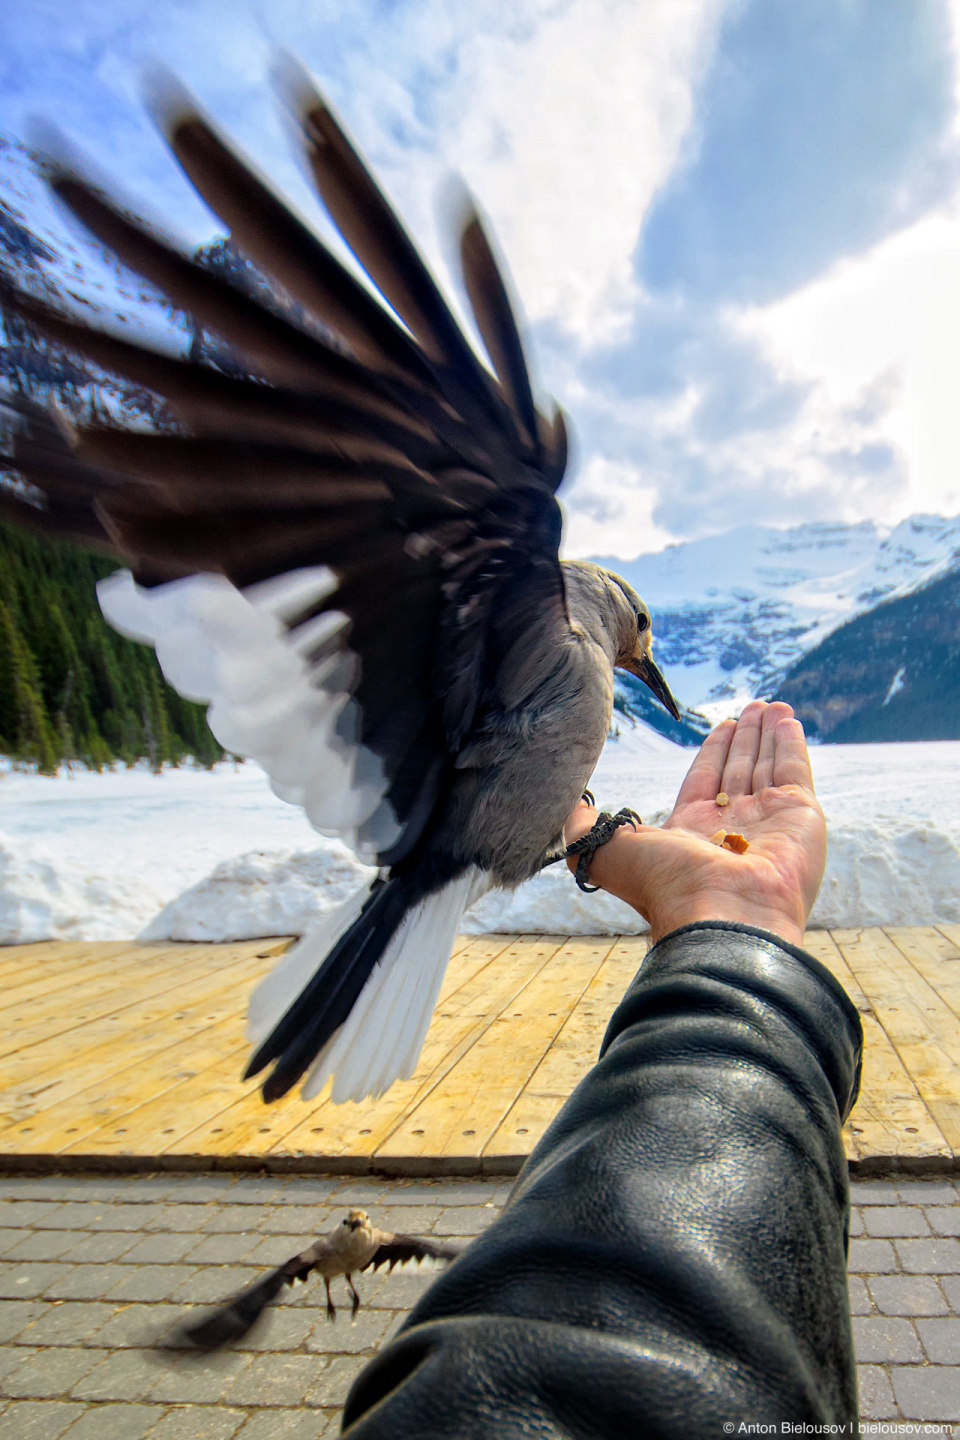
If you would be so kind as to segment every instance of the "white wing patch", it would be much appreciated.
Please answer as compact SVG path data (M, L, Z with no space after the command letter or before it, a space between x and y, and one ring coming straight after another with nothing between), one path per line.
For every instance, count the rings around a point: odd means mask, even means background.
M166 679L186 699L208 704L208 721L215 738L227 750L256 760L266 771L276 795L303 808L319 833L339 836L362 858L371 859L398 838L401 828L385 794L387 783L380 758L356 742L360 716L352 696L360 662L346 644L346 617L340 612L325 613L288 632L286 623L336 590L336 578L328 568L312 566L239 590L221 575L199 574L149 589L138 586L128 571L119 572L98 583L98 596L104 616L120 633L153 646ZM344 637L336 650L317 665L309 657L341 631Z

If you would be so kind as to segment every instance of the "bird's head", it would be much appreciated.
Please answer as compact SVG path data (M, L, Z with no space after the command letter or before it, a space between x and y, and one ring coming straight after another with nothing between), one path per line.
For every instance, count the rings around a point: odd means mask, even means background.
M589 632L611 653L614 667L625 670L640 678L674 719L680 719L679 709L662 673L652 658L652 629L649 609L628 583L612 572L590 562L568 560L563 567L571 618Z
M370 1229L370 1223L369 1218L364 1210L356 1208L352 1208L342 1222L342 1227L348 1231L351 1232L361 1229Z

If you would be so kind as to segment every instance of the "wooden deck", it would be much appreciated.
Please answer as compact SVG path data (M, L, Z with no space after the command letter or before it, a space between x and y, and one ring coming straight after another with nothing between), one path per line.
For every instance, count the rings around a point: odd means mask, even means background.
M513 1173L594 1059L609 1017L646 952L644 938L484 935L458 941L418 1070L375 1104L334 1106L324 1095L307 1104L294 1096L264 1108L254 1082L239 1082L246 1054L242 1023L247 993L289 942L278 940L225 944L50 943L0 948L0 1169L256 1168L423 1174ZM809 932L805 944L840 978L862 1013L867 1039L863 1093L846 1131L847 1154L856 1173L960 1169L960 925Z

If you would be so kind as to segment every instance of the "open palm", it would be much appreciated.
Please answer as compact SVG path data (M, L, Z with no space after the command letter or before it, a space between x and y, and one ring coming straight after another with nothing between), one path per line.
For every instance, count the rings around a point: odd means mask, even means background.
M637 831L620 830L609 844L598 850L590 869L591 880L629 903L650 921L654 941L681 925L705 919L734 920L768 929L798 944L822 878L826 852L825 821L816 797L802 727L787 704L754 702L747 706L738 721L725 721L707 737L683 783L674 810L662 828L642 827ZM718 829L743 833L750 848L741 856L711 842ZM566 830L568 842L589 830L595 813L583 804L571 817ZM725 792L730 804L720 808L715 797Z

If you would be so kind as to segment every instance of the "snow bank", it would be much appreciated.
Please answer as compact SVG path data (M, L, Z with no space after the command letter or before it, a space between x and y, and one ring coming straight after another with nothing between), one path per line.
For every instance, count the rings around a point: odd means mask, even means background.
M849 824L831 826L828 833L828 861L824 881L810 920L811 927L856 927L864 925L925 925L938 922L960 922L960 825L942 829L923 824L905 825L868 826Z
M143 931L143 939L221 940L301 933L373 873L331 842L314 852L255 852L221 864L210 876L165 907ZM917 825L889 828L840 825L831 831L827 872L810 924L819 927L854 927L873 924L921 925L937 921L960 922L960 826L950 833ZM625 904L603 893L582 894L563 865L551 867L513 893L490 892L464 916L464 933L636 934L648 929L644 921Z
M320 917L366 883L375 871L359 863L342 843L329 839L312 851L250 852L218 865L206 878L166 905L140 933L143 940L209 941L251 939L266 936L301 934L314 925Z
M0 837L0 944L55 938L90 940L133 937L210 941L301 933L371 875L339 842L318 839L299 811L278 801L255 766L153 776L140 771L66 777L10 776L0 779L4 835ZM830 845L826 878L811 921L820 926L960 922L960 742L813 748L812 757L819 795L828 816ZM556 865L513 894L489 893L464 919L468 932L635 933L646 927L629 908L603 894L583 895L563 867ZM607 746L592 782L600 804L609 809L630 803L651 823L666 814L693 755L659 736L636 731Z
M110 940L132 936L156 911L160 898L149 884L133 876L106 876L56 856L45 847L0 833L0 944L28 943L49 939L78 940Z

